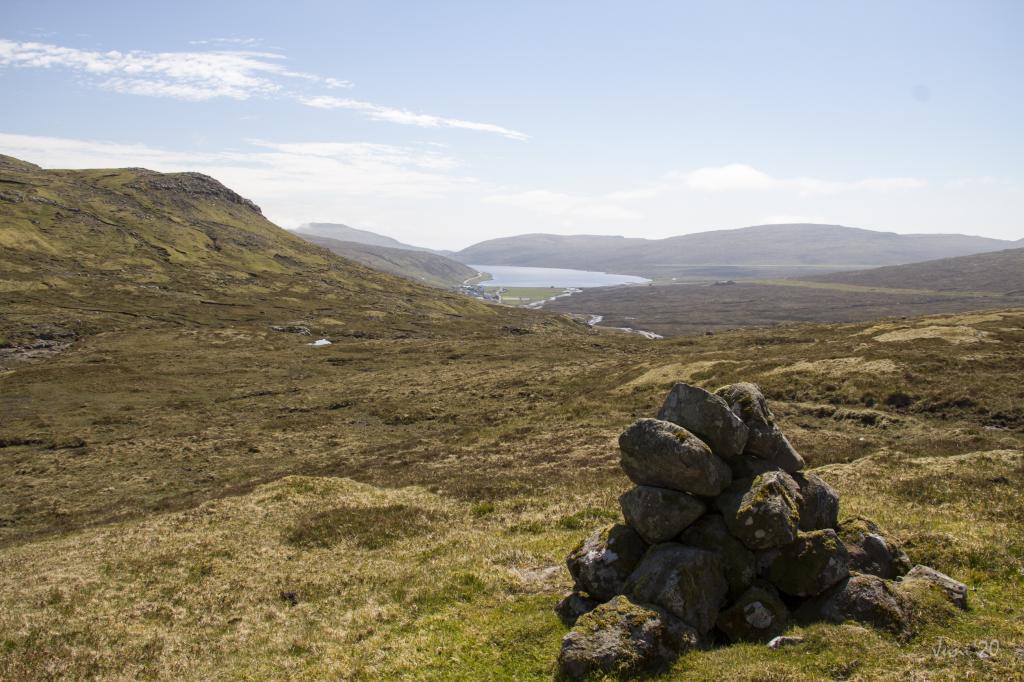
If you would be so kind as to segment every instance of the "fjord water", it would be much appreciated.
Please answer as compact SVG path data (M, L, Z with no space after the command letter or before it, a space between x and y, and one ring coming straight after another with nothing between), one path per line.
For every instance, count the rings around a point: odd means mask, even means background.
M625 284L642 284L651 281L642 277L591 271L554 268L496 265L469 265L480 272L489 273L493 279L480 283L485 286L520 287L560 287L581 288L611 286Z

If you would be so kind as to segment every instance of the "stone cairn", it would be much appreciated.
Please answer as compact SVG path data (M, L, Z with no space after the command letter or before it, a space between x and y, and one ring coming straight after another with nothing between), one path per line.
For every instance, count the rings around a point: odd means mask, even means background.
M625 522L595 531L566 557L575 588L557 605L556 612L571 629L563 640L557 666L561 677L575 680L592 675L642 673L664 667L686 650L737 641L764 641L774 648L801 641L781 634L793 623L857 621L907 636L915 598L923 590L936 590L959 607L966 608L966 586L931 568L911 565L905 553L871 521L857 517L838 522L839 498L835 490L814 473L804 471L804 460L780 430L759 388L750 382L726 386L713 393L680 382L673 387L656 419L639 419L619 436L622 469L635 485L618 499Z

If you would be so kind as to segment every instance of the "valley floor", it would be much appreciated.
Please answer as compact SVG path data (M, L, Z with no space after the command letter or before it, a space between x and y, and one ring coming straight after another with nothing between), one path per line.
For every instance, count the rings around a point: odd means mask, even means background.
M929 564L971 585L972 609L943 626L926 620L909 643L853 626L813 625L800 647L776 651L751 644L688 654L666 675L666 679L1011 679L1024 673L1024 391L1024 311L997 311L845 325L801 324L653 341L551 321L550 315L524 313L520 327L463 338L338 338L326 348L308 347L309 338L250 322L172 327L133 327L82 337L61 353L28 362L8 358L0 369L0 453L8 473L0 482L0 679L311 679L549 679L564 629L551 610L570 583L562 558L592 528L618 517L617 496L629 486L618 466L616 437L634 418L654 415L670 385L679 379L713 387L742 379L760 383L794 444L842 493L842 515L867 514L902 541L912 561Z

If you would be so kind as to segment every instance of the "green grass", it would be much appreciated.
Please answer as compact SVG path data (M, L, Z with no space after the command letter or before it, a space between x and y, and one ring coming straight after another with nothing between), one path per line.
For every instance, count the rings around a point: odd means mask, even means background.
M555 287L501 287L485 286L486 289L494 293L500 292L501 302L516 306L521 306L540 301L552 298L565 293L568 289Z

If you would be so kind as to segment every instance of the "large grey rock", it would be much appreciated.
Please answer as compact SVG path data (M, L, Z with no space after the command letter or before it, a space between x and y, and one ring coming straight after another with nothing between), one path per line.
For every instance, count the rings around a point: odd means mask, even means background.
M602 603L593 598L588 593L576 590L567 594L558 602L554 608L555 612L566 626L571 627L575 624L579 617L591 611Z
M744 544L730 534L722 516L709 513L694 523L681 534L679 542L684 545L713 552L719 555L728 585L730 595L735 598L747 590L753 582L755 574L754 555Z
M705 513L706 505L698 499L689 494L670 489L650 486L636 486L622 495L618 500L627 524L639 533L646 542L653 544L667 541L676 537L688 526Z
M733 479L753 478L757 476L770 471L781 470L777 465L749 454L745 453L725 460L733 475Z
M737 415L732 412L725 400L703 389L683 383L678 383L671 390L658 415L659 419L666 420L688 429L708 444L719 457L728 458L741 454L746 446L748 435L748 428Z
M719 614L716 626L732 641L768 641L780 634L787 627L789 616L788 611L775 588L766 583L751 586L730 606Z
M790 443L776 423L764 397L757 385L745 382L725 386L716 391L716 395L724 399L732 411L748 427L748 435L744 451L774 464L788 472L794 472L803 468L805 464L803 459Z
M667 488L703 496L716 496L731 482L731 472L722 459L712 453L706 444L684 428L668 422L654 419L639 419L620 435L621 465L626 474L636 484Z
M596 531L577 546L567 557L567 566L579 589L600 601L606 601L622 591L623 584L643 556L647 547L643 540L633 529L621 524L616 524Z
M898 635L906 635L909 631L911 619L911 602L892 582L869 574L857 574L845 580L818 597L803 604L797 612L797 618L802 624L822 620L837 623L854 621L884 629Z
M730 532L752 550L766 549L787 544L796 539L799 522L800 493L798 485L788 474L780 470L767 472L754 478L734 482L715 502Z
M961 609L968 609L967 597L968 589L966 585L933 568L919 564L914 566L902 579L901 584L907 584L917 581L931 584L939 588L950 602Z
M573 628L563 639L558 659L558 672L562 679L577 680L600 675L624 677L655 671L668 665L682 652L697 646L699 637L696 632L662 609L653 606L637 604L620 595L580 617Z
M811 531L836 527L838 522L839 504L839 495L833 488L816 474L809 472L799 472L791 474L799 487L801 496L800 509L800 531Z
M636 601L661 606L703 635L713 627L728 590L728 585L724 576L721 560L717 554L675 543L665 543L651 548L626 582L623 591Z
M805 533L801 532L793 543L779 548L768 570L768 579L784 593L794 596L816 596L849 576L848 557L846 549L833 529L825 529Z
M878 576L887 579L895 579L907 573L911 567L910 560L894 541L887 537L875 523L863 517L852 517L844 520L837 527L837 531L849 554L851 570Z

